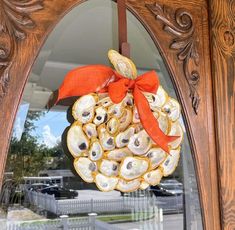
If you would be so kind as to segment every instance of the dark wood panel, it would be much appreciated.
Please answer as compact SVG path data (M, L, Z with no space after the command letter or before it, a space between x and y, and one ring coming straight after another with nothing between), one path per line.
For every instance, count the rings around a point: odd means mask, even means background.
M235 0L210 0L211 34L212 64L212 70L214 90L214 98L216 114L216 130L217 136L216 141L219 165L218 170L220 186L221 223L222 222L223 229L228 229L230 230L235 229L235 181L233 176L235 175L235 97Z
M215 145L212 93L212 87L209 56L209 44L207 10L207 5L205 0L161 0L157 1L161 8L167 7L170 11L169 20L177 27L177 12L182 11L184 14L178 17L183 27L186 22L186 27L194 28L193 36L194 44L193 46L198 56L195 64L190 55L187 56L187 60L179 58L178 54L182 51L180 47L176 49L172 49L171 45L174 41L175 35L164 30L164 21L157 19L155 14L145 6L148 4L153 5L156 1L128 0L128 8L143 24L150 34L163 57L170 73L182 105L186 121L195 164L203 216L204 228L210 230L220 229L218 202L218 196ZM14 41L14 48L9 49L12 51L10 58L4 58L4 51L0 51L0 80L5 79L3 73L9 73L9 77L4 88L1 104L0 122L1 126L0 133L0 174L2 179L12 126L19 102L32 65L44 41L57 22L70 10L75 6L84 1L78 0L39 0L33 2L40 3L41 7L34 8L35 12L29 10L28 14L34 22L35 26L24 27L25 36ZM190 85L194 83L186 81L188 76L187 70L190 74L193 70L197 71L200 81L197 82L196 89L197 92L196 97L201 99L199 107L194 105L190 96ZM2 44L8 45L12 43L12 30L6 30L1 34L0 41L0 50ZM6 12L5 1L0 0L0 11ZM10 68L5 71L5 66L1 67L1 63L10 62ZM5 15L0 22L0 30L6 19L7 14L0 14ZM25 0L24 2L31 2L31 0ZM185 69L186 64L189 69ZM192 22L188 19L191 18Z

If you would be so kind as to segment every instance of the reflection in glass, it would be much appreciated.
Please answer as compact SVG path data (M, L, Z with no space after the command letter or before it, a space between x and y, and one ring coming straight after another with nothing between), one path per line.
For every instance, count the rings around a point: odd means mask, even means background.
M37 59L25 88L22 100L15 122L7 162L1 196L1 217L3 221L7 221L8 226L20 226L25 229L49 229L49 225L55 229L67 224L77 226L94 226L98 229L162 229L202 229L201 214L198 197L198 192L190 146L186 135L182 146L181 159L176 171L171 177L167 178L158 185L146 190L123 194L117 191L105 193L97 191L94 184L86 184L76 174L73 170L71 158L64 153L61 142L61 137L65 129L70 125L67 115L68 106L56 106L48 112L44 108L51 92L59 87L65 74L75 67L90 64L104 64L109 65L107 55L109 49L117 49L117 12L116 5L113 1L101 0L86 2L77 7L64 17L48 38ZM131 46L131 55L138 68L139 74L154 69L158 73L161 83L171 97L177 97L164 62L150 37L142 26L132 14L128 13L128 35Z

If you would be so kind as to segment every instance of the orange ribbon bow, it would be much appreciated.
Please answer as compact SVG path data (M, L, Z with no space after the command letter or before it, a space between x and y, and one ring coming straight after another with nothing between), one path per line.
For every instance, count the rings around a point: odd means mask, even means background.
M58 97L56 103L60 100L68 97L85 95L90 93L99 92L108 92L111 99L114 103L120 103L124 98L129 90L133 90L134 102L137 108L138 113L142 124L145 130L155 143L161 147L164 151L169 152L168 144L178 138L177 136L168 136L164 134L160 128L157 120L152 113L148 102L146 98L142 92L147 92L155 94L159 86L159 82L157 74L153 71L148 72L138 77L134 80L123 77L111 68L106 66L100 65L88 65L90 66L80 67L75 69L71 71L66 75L64 80L58 92Z

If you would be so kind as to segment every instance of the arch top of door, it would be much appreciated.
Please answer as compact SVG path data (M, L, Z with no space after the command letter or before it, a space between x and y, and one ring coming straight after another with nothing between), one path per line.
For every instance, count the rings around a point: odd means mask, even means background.
M210 71L207 8L206 1L186 0L149 1L133 0L127 0L128 8L138 19L149 33L161 54L170 74L183 108L193 154L195 161L203 218L205 229L220 229L219 217L218 194L216 168L215 145L212 94L212 88ZM58 1L40 0L27 0L22 3L10 0L0 0L0 13L1 17L0 26L0 102L1 106L0 121L1 126L0 135L0 171L2 180L12 127L15 116L25 84L32 66L44 42L57 23L72 9L85 1L81 0L62 0Z

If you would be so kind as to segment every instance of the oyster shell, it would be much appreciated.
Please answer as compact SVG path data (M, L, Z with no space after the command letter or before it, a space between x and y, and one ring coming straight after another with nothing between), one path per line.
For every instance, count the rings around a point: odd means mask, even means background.
M150 149L151 145L151 140L149 136L148 135L145 130L142 130L136 134L132 136L131 136L130 140L128 144L128 148L136 155L143 155Z
M137 77L137 70L135 65L131 60L124 56L118 53L117 51L113 50L109 50L108 55L110 61L113 65L116 71L120 74L127 77L127 78L134 79Z
M133 106L134 105L134 101L133 96L131 93L127 93L127 94L123 100L123 104L126 106Z
M87 151L89 146L89 141L88 139L84 133L82 127L79 122L75 122L71 127L68 132L67 135L67 146L70 152L74 157L78 157L82 155L82 153L83 153Z
M145 181L142 181L140 185L139 189L143 190L147 189L150 185Z
M106 176L116 176L118 175L119 165L116 161L108 160L107 159L104 159L100 162L99 167L99 171Z
M121 179L120 178L116 187L119 191L124 192L130 192L134 191L138 189L140 185L140 179L136 179L134 180L128 181Z
M163 90L162 86L159 86L156 94L155 95L151 93L144 93L150 105L150 108L155 111L158 111L166 102L168 98L168 96L164 89Z
M99 97L94 94L90 94L83 96L78 99L73 106L72 110L72 114L75 120L77 120L82 123L88 123L92 121L94 116L94 106L95 106L98 99L98 98Z
M134 106L133 113L132 122L135 123L140 123L140 120L137 108L138 107Z
M151 169L155 169L157 167L164 161L167 156L166 152L160 148L152 148L147 152L146 157L148 157L150 159L151 167Z
M110 119L107 124L107 130L111 135L115 135L119 130L120 124L119 120L116 118L114 117Z
M119 162L120 161L124 158L128 156L132 156L132 152L127 148L119 148L121 149L116 149L108 152L106 153L105 154L107 158L107 159L117 161Z
M168 134L170 129L171 123L168 118L167 115L161 112L159 112L159 116L157 120L158 120L159 126L159 127L162 131L164 134Z
M96 107L95 114L96 114L93 120L93 123L98 126L99 125L106 122L108 119L108 115L106 109L101 106L97 108Z
M176 136L180 137L178 138L172 142L170 144L169 142L169 146L173 149L175 149L179 147L183 140L183 130L179 122L177 122L179 121L172 123L170 132L169 133L170 136Z
M122 116L119 119L120 124L119 126L119 130L122 131L123 131L131 124L132 120L132 113L131 109L125 108L125 109Z
M104 124L102 125L98 128L98 135L101 145L104 150L113 150L115 147L114 137L110 135L106 129Z
M97 186L99 189L100 190L106 192L114 190L118 182L118 178L116 177L108 177L100 173L97 173L95 176L95 182Z
M147 158L133 157L126 157L122 162L120 168L120 174L119 172L120 177L126 180L132 180L141 176L148 170L149 166L149 161Z
M139 124L134 124L133 126L135 129L135 134L138 133L143 130L143 127L141 123L137 123Z
M169 99L162 108L162 111L167 114L169 119L174 122L179 119L180 113L180 106L178 102L174 99L173 98L169 98Z
M127 131L121 132L116 136L115 141L117 147L120 148L127 146L132 135L133 137L135 130L136 129L132 126L130 127L126 130Z
M79 176L85 181L89 183L95 182L94 181L93 173L97 171L97 167L96 163L91 161L89 158L85 157L81 157L74 160L74 167Z
M115 104L111 105L108 109L108 114L112 116L114 116L118 118L119 118L123 115L124 109L126 107L124 107L122 102L118 104Z
M107 96L103 98L97 103L100 105L104 107L105 108L111 106L113 103L111 99L109 99L111 98Z
M85 124L83 127L83 129L88 138L91 139L93 137L97 137L98 133L97 135L96 125L92 123L87 123L89 124Z
M163 174L165 177L173 173L178 164L178 163L180 156L180 146L178 149L172 150L170 151L170 155L168 155L166 159L164 161L160 166L160 167L162 170Z
M160 183L161 177L162 179L163 174L161 170L162 169L155 169L157 170L153 170L149 172L146 173L146 175L145 173L143 177L146 182L151 185L154 186Z
M89 150L89 155L88 155L90 160L95 161L97 161L101 159L103 155L103 150L100 143L98 139L93 139L95 140L92 140Z
M155 100L154 107L158 107L158 108L163 106L167 100L168 99L168 95L165 91L162 86L159 86L157 92L155 96Z

